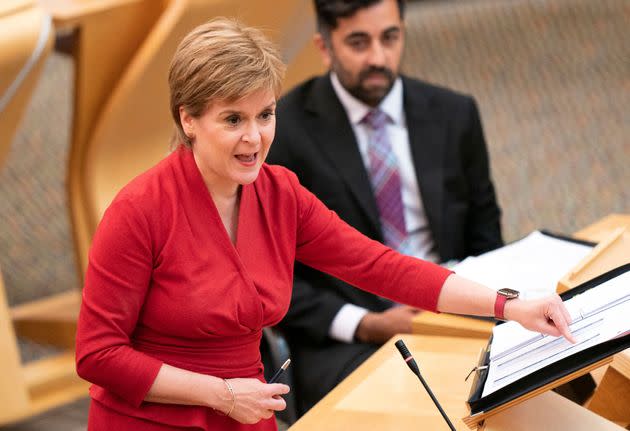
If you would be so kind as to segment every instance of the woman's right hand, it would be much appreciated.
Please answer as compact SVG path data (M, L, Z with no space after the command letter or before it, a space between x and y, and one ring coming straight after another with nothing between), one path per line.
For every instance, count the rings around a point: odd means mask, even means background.
M245 424L254 424L263 419L267 419L272 416L274 411L283 411L286 407L286 403L281 396L288 393L290 389L287 385L278 383L268 384L253 378L237 378L226 380L233 388L235 403L233 408L229 415L233 419ZM231 408L231 393L230 400L225 413Z

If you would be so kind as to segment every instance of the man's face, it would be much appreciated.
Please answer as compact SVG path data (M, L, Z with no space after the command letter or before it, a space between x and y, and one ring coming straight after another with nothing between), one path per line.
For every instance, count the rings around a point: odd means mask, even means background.
M342 85L355 97L370 106L377 106L388 93L398 75L404 42L403 24L396 0L384 0L367 8L358 10L352 17L338 19L338 27L331 31L327 42L320 38L318 44L322 52L325 64L337 75Z

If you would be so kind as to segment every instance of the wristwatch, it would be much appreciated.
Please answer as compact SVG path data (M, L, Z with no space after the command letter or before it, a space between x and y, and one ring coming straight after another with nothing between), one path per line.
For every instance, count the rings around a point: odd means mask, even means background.
M505 305L508 300L515 299L519 297L519 291L512 289L507 288L503 288L497 291L497 295L494 306L494 315L496 319L505 320L504 313Z

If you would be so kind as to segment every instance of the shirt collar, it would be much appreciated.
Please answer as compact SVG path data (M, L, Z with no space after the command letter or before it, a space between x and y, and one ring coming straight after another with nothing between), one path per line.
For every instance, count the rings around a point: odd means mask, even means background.
M352 124L355 125L359 124L365 116L372 108L357 99L346 90L340 82L336 74L331 71L330 77L334 90L343 106ZM394 124L404 126L403 103L403 90L402 81L399 76L395 81L391 89L379 105L378 108L385 112Z

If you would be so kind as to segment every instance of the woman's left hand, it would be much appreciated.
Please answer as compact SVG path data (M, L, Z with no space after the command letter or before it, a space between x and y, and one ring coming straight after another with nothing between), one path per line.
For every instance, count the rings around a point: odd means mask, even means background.
M538 332L554 336L563 336L572 343L577 342L570 332L569 325L571 322L571 316L558 295L554 295L536 300L524 300L516 299L507 301L506 304L504 314L507 320L515 320L527 329Z

